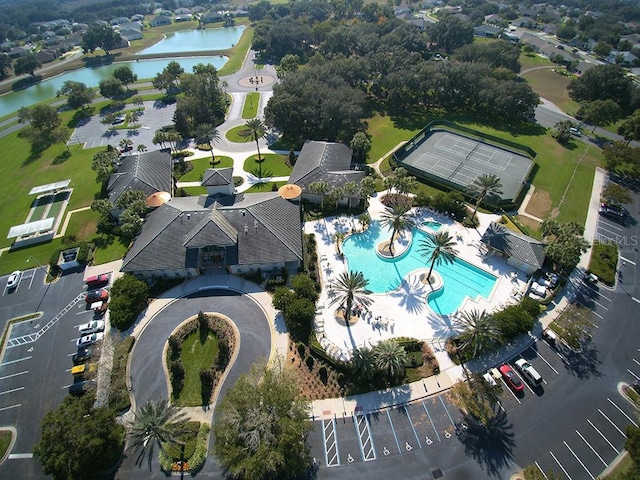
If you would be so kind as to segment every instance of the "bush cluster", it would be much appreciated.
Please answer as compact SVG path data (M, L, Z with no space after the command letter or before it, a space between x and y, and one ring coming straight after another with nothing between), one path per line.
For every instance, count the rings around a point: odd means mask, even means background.
M116 345L114 350L108 401L110 408L117 412L126 411L130 406L130 398L126 382L126 370L129 354L136 338L132 336L128 336Z
M414 205L429 208L437 212L449 215L457 221L462 222L465 218L467 214L467 210L463 194L459 192L451 191L449 192L440 192L435 195L430 195L421 192L414 198Z
M589 266L589 271L598 276L600 280L610 287L615 283L615 278L618 260L618 249L615 244L603 243L596 241L593 243L591 259Z
M110 293L111 298L109 303L110 313L110 321L111 325L121 331L128 329L147 306L148 294L149 291L148 286L145 282L137 279L130 274L126 274L114 281Z

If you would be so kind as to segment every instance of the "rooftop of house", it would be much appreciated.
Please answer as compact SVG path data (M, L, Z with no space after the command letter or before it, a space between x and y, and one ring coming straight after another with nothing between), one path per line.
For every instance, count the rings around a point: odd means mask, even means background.
M489 246L536 268L541 268L544 262L545 257L544 248L544 242L514 231L506 227L495 222L491 222L480 240Z

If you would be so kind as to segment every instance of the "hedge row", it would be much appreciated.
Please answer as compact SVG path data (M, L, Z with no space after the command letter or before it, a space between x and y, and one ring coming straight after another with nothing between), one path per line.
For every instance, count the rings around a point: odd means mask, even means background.
M609 286L613 286L615 282L615 278L618 260L618 249L616 245L611 243L603 243L596 241L593 244L591 257L589 265L589 271L597 276L604 283Z
M129 393L126 383L126 369L128 358L135 341L135 337L128 336L116 345L114 350L109 395L108 399L109 405L114 411L121 412L129 409L131 404Z

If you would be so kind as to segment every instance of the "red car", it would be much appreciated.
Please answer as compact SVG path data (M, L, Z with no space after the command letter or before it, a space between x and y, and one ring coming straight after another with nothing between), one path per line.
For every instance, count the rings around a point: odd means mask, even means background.
M520 378L508 364L504 364L499 367L499 370L503 377L505 381L514 391L519 392L524 390L524 384Z
M108 299L109 295L108 291L104 289L95 290L89 291L85 297L86 303L90 304L96 302L100 302L100 301L104 302Z
M87 278L85 282L89 288L94 288L96 287L105 285L109 280L109 276L105 274L100 274L98 275L94 275Z

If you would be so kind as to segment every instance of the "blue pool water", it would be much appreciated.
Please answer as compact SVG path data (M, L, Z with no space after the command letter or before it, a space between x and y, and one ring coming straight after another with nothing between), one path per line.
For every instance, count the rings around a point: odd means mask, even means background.
M366 232L352 235L345 239L342 249L348 261L348 268L352 271L361 271L369 282L368 289L375 293L383 293L395 290L409 273L417 269L429 267L428 257L422 257L420 242L428 236L419 229L413 229L413 238L409 250L396 259L383 259L376 253L376 245L390 237L390 232L382 228L378 222L372 222ZM488 297L496 281L496 277L462 260L456 258L453 264L442 264L433 268L441 275L444 287L428 296L429 308L442 315L448 315L458 309L466 296L473 298L479 296Z
M434 221L424 221L426 222L422 222L422 226L434 231L439 231L442 226L442 224L438 222Z

